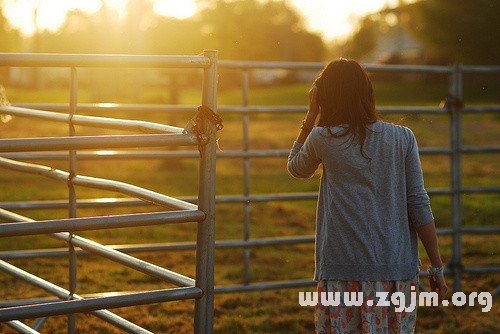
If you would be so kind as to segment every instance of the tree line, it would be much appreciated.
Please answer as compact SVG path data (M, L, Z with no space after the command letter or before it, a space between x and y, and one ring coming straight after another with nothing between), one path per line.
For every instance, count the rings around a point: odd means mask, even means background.
M378 12L367 15L360 20L358 28L347 40L335 43L331 47L331 52L335 55L344 55L358 59L370 54L377 47L377 37L387 32L392 26L405 31L421 43L425 50L418 61L430 64L440 64L445 65L454 63L475 64L500 64L500 25L497 17L500 12L500 0L421 0L413 3L402 3L398 6L393 8L385 8Z
M42 31L25 38L16 29L11 28L0 10L0 52L28 51L35 52L84 53L177 54L197 54L203 49L217 49L223 59L309 61L323 61L335 56L351 57L361 60L376 48L377 36L383 35L389 25L387 17L396 14L396 25L412 35L425 46L424 58L443 63L457 62L483 64L495 64L500 59L499 26L496 16L500 11L500 0L422 0L409 4L402 1L399 6L382 10L359 19L357 31L342 41L325 41L320 34L309 31L300 12L283 0L197 0L199 10L193 17L182 19L161 16L155 13L151 0L129 0L124 17L119 19L117 13L104 2L97 13L90 14L77 10L69 12L63 24L57 32Z
M268 1L248 0L226 1L203 0L198 2L201 9L194 17L183 19L160 16L154 12L152 2L148 0L129 0L124 18L118 19L117 13L104 2L98 12L91 14L78 10L69 12L64 23L57 32L43 31L35 34L27 41L22 41L19 32L9 29L3 15L0 16L0 47L3 52L19 51L22 44L27 45L31 52L159 54L198 54L204 49L218 49L222 58L230 59L265 60L318 61L324 60L326 48L321 36L306 29L303 19L298 12L284 1Z

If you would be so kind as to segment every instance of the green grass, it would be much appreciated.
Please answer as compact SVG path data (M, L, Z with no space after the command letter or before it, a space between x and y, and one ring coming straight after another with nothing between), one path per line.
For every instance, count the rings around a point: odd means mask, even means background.
M314 309L298 307L297 299L299 290L314 291L310 288L217 295L215 302L215 327L217 333L295 333L312 332L314 328ZM153 160L106 160L78 162L78 174L116 179L174 196L193 196L197 193L198 169L196 160L157 159ZM251 203L251 238L314 234L314 201ZM251 253L251 278L252 282L312 278L314 267L314 244L254 248ZM96 256L78 258L78 293L157 289L171 286ZM492 312L484 314L477 307L437 309L419 308L418 327L420 333L498 333L498 309L495 304ZM155 332L169 333L192 332L194 304L191 300L118 309L116 313ZM173 226L158 226L81 232L82 236L107 244L195 241L196 231L194 223ZM319 183L319 174L307 181L293 179L285 172L285 159L251 159L251 194L316 191ZM288 114L284 115L250 115L250 149L289 149L304 115ZM68 198L65 184L35 176L5 170L0 170L0 201L15 201ZM381 82L375 88L379 105L418 105L437 106L448 90L445 83L423 84L416 82L393 84ZM401 123L413 129L420 146L449 146L449 124L447 115L385 115L386 120ZM462 156L463 187L499 187L500 156L493 154L475 154ZM469 226L485 226L498 225L500 194L467 194L463 196L463 224ZM473 146L496 146L500 140L499 115L484 114L463 116L463 144ZM463 236L463 264L468 265L498 265L500 261L498 249L499 239L496 235ZM253 87L249 102L254 105L301 105L307 102L307 84L281 87ZM0 138L67 135L66 125L14 117L9 123L0 123ZM215 285L242 284L243 250L235 249L216 249ZM13 260L9 262L64 287L68 285L67 258ZM220 159L217 166L217 195L240 195L243 190L243 161L236 159ZM241 204L220 204L217 208L216 239L242 239L243 208ZM194 278L194 251L176 251L168 253L149 253L133 254L140 258ZM79 102L167 103L169 96L162 88L149 88L131 96L124 94L104 100L95 100L95 92L86 90L84 85L79 92ZM449 157L432 156L421 157L427 188L450 187ZM11 103L32 102L68 102L68 93L65 87L36 91L6 87ZM0 271L0 300L48 296L43 292ZM43 236L0 239L0 250L29 249L66 246L63 242ZM222 150L242 148L242 129L240 116L228 115L219 142ZM104 116L147 120L183 126L191 115L150 114L140 113L121 114L109 111ZM492 291L498 286L498 275L464 275L464 291ZM450 196L431 196L431 203L438 227L451 226ZM485 92L476 86L465 90L466 101L481 104L498 103L498 89L492 86ZM78 315L78 327L81 332L116 333L112 327L88 315ZM159 210L149 207L78 209L79 216L104 215ZM21 214L40 220L67 217L66 210L18 210ZM227 89L219 94L219 105L241 105L240 89ZM42 328L42 332L60 332L65 330L65 317L52 317ZM78 198L122 196L114 193L77 187ZM181 103L199 104L199 90L190 89L182 92ZM451 255L451 238L443 235L440 239L443 257L447 262ZM122 132L77 127L77 134L101 134ZM67 170L67 162L40 161L36 162Z

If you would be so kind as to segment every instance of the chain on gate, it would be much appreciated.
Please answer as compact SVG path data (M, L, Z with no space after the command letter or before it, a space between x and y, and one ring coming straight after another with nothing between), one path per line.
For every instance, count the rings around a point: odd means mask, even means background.
M184 133L193 132L196 134L198 143L198 148L201 153L203 147L207 144L210 138L205 133L203 127L203 123L206 119L216 126L216 131L219 131L223 129L223 121L221 116L210 108L202 105L197 108L197 113L190 121L184 130ZM216 143L219 150L220 148L217 139Z

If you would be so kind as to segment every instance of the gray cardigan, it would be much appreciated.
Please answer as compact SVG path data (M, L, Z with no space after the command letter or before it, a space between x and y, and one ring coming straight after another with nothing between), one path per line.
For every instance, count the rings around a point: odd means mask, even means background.
M362 157L359 151L359 143L350 136L338 138L331 137L326 128L316 127L311 132L303 145L294 141L288 160L287 169L292 176L299 178L310 178L321 163L323 170L319 190L316 218L315 267L314 280L334 279L339 280L403 280L413 278L418 272L418 242L415 228L432 222L433 218L428 195L425 189L416 139L410 128L380 121L368 125L363 150L371 161ZM334 134L345 130L341 126L330 128Z

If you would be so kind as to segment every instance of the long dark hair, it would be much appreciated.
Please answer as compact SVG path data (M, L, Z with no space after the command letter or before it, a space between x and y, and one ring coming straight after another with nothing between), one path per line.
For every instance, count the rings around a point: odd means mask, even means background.
M317 99L320 110L318 126L324 127L328 129L330 135L337 138L352 134L353 138L357 138L360 145L360 153L365 158L372 160L364 154L363 147L366 136L367 125L372 123L382 118L376 110L374 94L372 84L367 73L357 61L340 58L329 63L321 72L315 82L317 89ZM341 125L346 124L347 126L344 131L337 133L331 132L331 127Z

